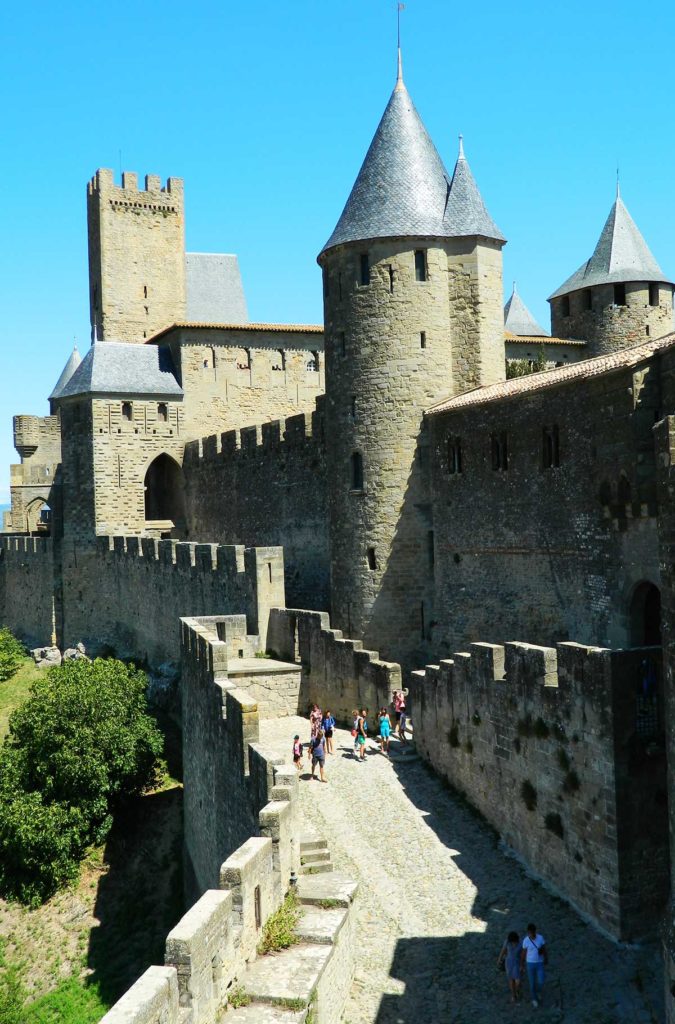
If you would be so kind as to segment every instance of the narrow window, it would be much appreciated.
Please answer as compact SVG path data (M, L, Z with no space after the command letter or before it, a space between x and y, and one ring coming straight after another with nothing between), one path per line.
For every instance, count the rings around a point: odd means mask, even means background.
M148 296L148 290L147 285L144 285L143 289L144 293L144 298L147 298Z
M363 462L361 453L355 451L351 456L351 490L362 490L364 481L363 472Z
M649 283L649 305L655 307L659 305L659 288L658 283Z
M569 296L563 296L560 302L560 306L561 316L565 318L570 316L570 301Z
M625 283L616 283L613 288L614 296L614 306L626 306L626 292Z
M132 403L128 402L122 402L122 416L124 420L131 421L132 419Z
M344 330L339 333L341 352L342 357L346 357L346 336Z
M255 887L254 894L254 902L255 924L256 930L260 929L262 922L261 897L261 887L259 885Z
M427 543L428 563L430 572L433 574L435 565L434 534L434 530L429 530L427 534Z
M394 273L393 266L389 264L388 268L389 276L389 290L393 295L394 289Z
M647 337L651 336L650 335L650 328L648 324L645 328L645 332Z
M459 438L449 438L447 444L447 466L449 474L458 474L462 472L461 449L461 442Z
M554 468L560 466L559 447L559 430L557 425L550 427L544 427L543 432L543 468Z
M415 263L415 277L416 281L423 282L427 280L427 269L426 250L416 250L414 255Z
M507 436L506 432L500 432L491 434L491 458L493 471L506 471L508 468L508 449Z
M360 284L363 286L370 284L370 265L368 253L362 253L360 256Z
M424 331L420 333L420 345L421 349L425 349L427 344L426 331L425 333Z
M356 396L352 396L351 401L351 416L352 420L354 420L356 416Z
M160 403L157 410L158 420L161 422L168 422L168 407L166 403Z
M342 272L338 272L338 287L339 299L341 302L343 297L342 284Z
M368 567L370 571L375 571L377 568L376 552L374 547L367 547L367 555Z
M268 561L268 570L269 582L272 583L272 563Z
M592 309L592 294L591 289L584 289L582 293L582 308L587 311Z

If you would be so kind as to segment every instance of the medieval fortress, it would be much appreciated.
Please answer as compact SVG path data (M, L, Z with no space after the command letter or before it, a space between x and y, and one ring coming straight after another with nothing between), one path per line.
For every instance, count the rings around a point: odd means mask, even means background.
M401 682L409 687L417 748L563 896L619 941L649 937L668 912L675 742L671 705L675 631L675 382L674 283L663 274L618 192L593 252L551 296L551 334L536 323L516 290L503 308L502 249L506 240L488 212L461 146L453 171L448 173L407 92L399 66L396 84L345 207L318 258L323 277L324 325L251 324L235 256L184 251L183 181L125 173L117 185L110 170L98 170L87 186L92 346L83 358L74 350L49 398L50 415L14 417L15 444L22 461L11 469L11 505L0 541L0 619L35 645L75 645L158 664L182 660L186 865L195 905L168 940L166 966L152 969L109 1015L111 1021L177 1024L188 1007L193 1024L211 1024L263 918L280 900L299 853L293 846L296 779L260 746L260 722L301 711L316 697L345 721L355 703L382 706ZM335 1020L335 994L348 976L350 892L335 897L332 956L318 967L318 1021ZM666 1003L675 1022L675 932L666 940ZM516 377L508 369L542 361L546 370Z

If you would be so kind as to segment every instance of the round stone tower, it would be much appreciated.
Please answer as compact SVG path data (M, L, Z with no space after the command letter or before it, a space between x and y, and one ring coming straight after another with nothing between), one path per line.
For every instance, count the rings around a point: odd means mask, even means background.
M551 306L552 333L554 337L588 341L587 355L592 356L615 351L651 338L659 338L673 330L673 283L665 277L622 200L617 186L616 198L592 256L549 299Z
M501 248L505 241L488 214L461 148L453 176L449 176L404 86L400 71L396 85L340 219L318 259L323 269L326 342L326 404L331 562L331 610L334 624L387 658L408 663L424 650L433 618L434 533L428 487L430 460L423 412L442 397L505 378L502 302Z

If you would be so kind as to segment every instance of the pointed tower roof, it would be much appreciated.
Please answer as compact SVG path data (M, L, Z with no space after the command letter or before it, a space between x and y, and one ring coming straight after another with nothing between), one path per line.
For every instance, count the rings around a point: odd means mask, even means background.
M505 330L516 336L525 337L548 337L550 333L542 328L535 319L517 292L516 283L514 282L511 296L504 307L504 324Z
M462 151L456 163L454 176L450 177L412 101L403 81L399 57L399 71L395 87L337 225L321 252L343 243L383 237L453 237L478 234L501 241L505 240L489 216Z
M58 379L54 388L49 396L49 400L51 401L59 397L63 389L78 368L82 360L76 344Z
M638 281L647 281L671 283L660 268L622 200L617 185L617 195L592 256L548 298L552 299L579 289L607 283Z

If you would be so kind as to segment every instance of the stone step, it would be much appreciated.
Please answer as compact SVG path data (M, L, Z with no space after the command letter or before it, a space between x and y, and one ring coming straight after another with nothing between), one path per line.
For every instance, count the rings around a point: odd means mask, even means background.
M304 864L300 867L300 875L303 875L332 872L333 868L329 855L321 861Z
M306 864L323 861L330 858L330 853L326 847L312 850L304 850L301 846L300 854L301 860L301 864Z
M348 907L355 897L358 885L355 881L339 872L333 872L329 874L307 875L299 877L297 885L297 894L300 901L303 905L323 905L327 904Z
M336 942L338 935L348 916L348 909L344 907L323 907L315 905L303 905L295 931L302 941L329 945Z
M328 847L327 839L316 836L304 836L300 838L300 850L301 856L305 851L326 850Z
M269 1003L253 1002L246 1006L235 1009L229 1008L226 1014L221 1018L224 1024L304 1024L308 1012L307 1008L297 1011L273 1005Z
M244 990L255 1001L262 1002L277 1003L281 1000L302 1003L308 1008L319 978L332 954L332 943L309 943L302 942L270 955L258 957L254 962L250 963L242 980Z
M305 1024L308 1012L308 1007L299 1011L262 1002L253 1001L245 1007L241 1007L235 1010L229 1008L225 1017L222 1018L223 1022L238 1024Z

